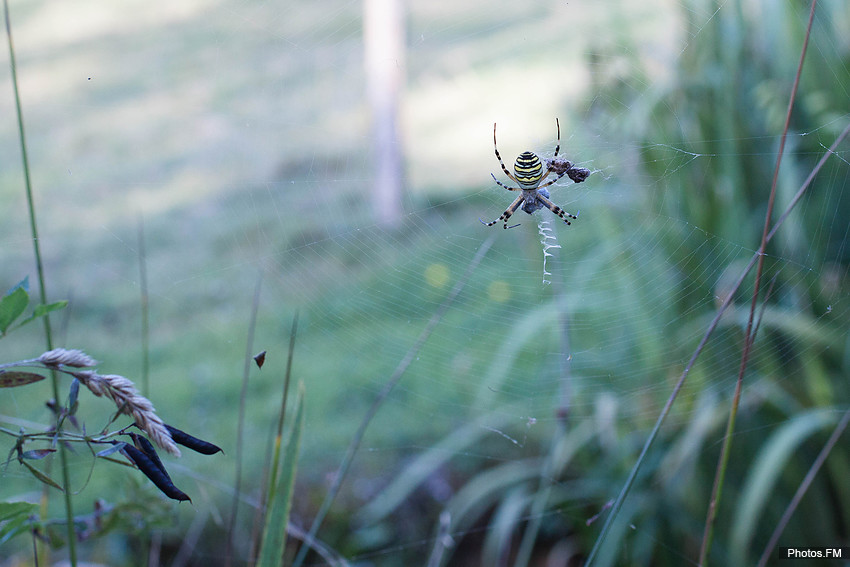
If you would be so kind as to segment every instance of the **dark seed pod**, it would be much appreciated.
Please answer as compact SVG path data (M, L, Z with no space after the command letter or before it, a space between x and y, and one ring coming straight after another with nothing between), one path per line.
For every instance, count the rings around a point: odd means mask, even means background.
M168 477L168 475L162 462L155 450L155 448L149 440L143 436L133 433L129 433L130 437L133 439L134 445L153 461L156 466Z
M211 443L194 437L182 431L167 424L164 425L169 431L174 442L202 454L211 455L223 450L216 445Z
M192 501L187 495L175 486L168 475L163 468L158 467L151 458L147 456L144 452L131 445L125 443L120 451L129 459L168 497L180 501Z

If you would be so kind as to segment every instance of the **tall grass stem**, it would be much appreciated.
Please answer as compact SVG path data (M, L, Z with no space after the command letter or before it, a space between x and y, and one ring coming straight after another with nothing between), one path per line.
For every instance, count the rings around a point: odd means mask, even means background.
M283 431L286 412L286 406L288 398L289 387L291 379L291 372L298 321L298 315L297 311L293 318L290 336L289 347L283 388L281 404L276 432L274 448L269 485L270 489L266 501L271 502L274 498L273 490L278 476L278 472L283 435Z
M141 351L142 357L141 380L142 394L146 397L150 396L149 369L150 352L149 345L149 297L147 275L147 264L144 227L144 218L140 216L138 222L138 245L140 302L141 316Z
M253 344L262 283L262 272L258 273L254 292L246 342L246 350L242 384L240 396L237 426L236 451L236 468L232 503L226 538L225 565L232 565L233 541L241 493L241 483L243 459L243 454L242 450L244 430L245 412L250 371L250 367L252 360Z
M43 264L40 249L27 148L20 95L17 76L17 68L12 34L8 0L4 0L4 16L9 52L12 84L14 95L20 147L30 225L35 257L41 304L46 306L47 298ZM58 448L62 473L62 481L67 529L69 560L72 567L76 567L77 562L76 549L76 535L73 517L72 495L66 450L63 444L59 443ZM45 338L48 351L53 349L52 338L49 316L45 315L43 319ZM51 381L54 400L59 405L59 380L55 372L51 371ZM58 433L60 414L56 414ZM42 515L47 515L43 506Z
M719 459L711 497L708 508L698 564L705 565L711 545L713 530L724 482L741 395L744 377L748 363L752 345L754 340L753 325L760 292L760 285L763 272L765 254L771 226L771 220L776 196L779 174L792 113L797 94L808 45L817 4L817 0L812 0L809 18L804 38L797 69L789 98L783 130L781 135L767 207L761 242L758 252L758 259L749 314L745 333L740 365L730 412Z

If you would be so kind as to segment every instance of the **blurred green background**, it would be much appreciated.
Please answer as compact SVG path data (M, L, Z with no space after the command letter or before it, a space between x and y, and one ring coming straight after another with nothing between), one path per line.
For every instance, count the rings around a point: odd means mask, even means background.
M400 123L404 176L403 213L394 227L379 223L373 212L375 146L364 69L361 2L287 3L194 1L163 5L121 0L113 2L11 1L12 26L49 300L70 299L69 309L51 317L58 345L81 349L102 362L98 369L140 381L142 362L139 231L143 222L150 299L150 397L164 421L220 444L227 454L168 460L169 471L195 504L159 507L80 547L81 559L113 565L144 565L155 534L165 564L208 564L222 553L235 469L237 415L252 299L258 276L263 284L253 351L268 350L266 367L251 370L243 447L245 498L237 524L237 564L245 564L279 399L292 317L301 314L292 373L306 384L307 415L292 522L308 528L354 433L370 404L491 233L495 242L369 427L349 477L318 538L357 565L422 564L435 547L439 513L449 509L455 547L445 552L443 565L514 564L524 534L537 529L530 565L567 565L589 552L602 520L592 520L618 492L669 392L735 278L758 246L779 140L808 15L808 5L797 1L407 2ZM847 144L825 168L768 249L766 278L774 278L749 371L713 548L716 563L752 564L849 399ZM737 370L752 281L750 277L692 373L609 543L608 564L676 565L695 560ZM820 1L779 180L779 212L849 118L850 3ZM508 166L525 149L551 158L560 119L562 156L594 172L582 185L563 180L550 188L553 202L580 217L568 228L547 211L513 216L522 225L508 232L477 222L497 218L516 195L493 184L490 173L507 183L492 153L492 123L498 122L499 149ZM8 64L0 66L0 232L4 291L26 276L36 281ZM847 443L834 451L779 545L848 545ZM95 500L160 499L136 472L93 460L83 452L73 456L77 511L91 512ZM49 423L47 385L3 390L0 403L2 426L13 429ZM35 357L45 348L39 326L32 325L1 340L3 362ZM13 462L2 471L0 499L38 499L40 484ZM104 427L112 407L83 394L79 414L89 431ZM28 560L29 541L0 543L2 566ZM543 220L559 245L543 265ZM59 497L50 512L61 517Z

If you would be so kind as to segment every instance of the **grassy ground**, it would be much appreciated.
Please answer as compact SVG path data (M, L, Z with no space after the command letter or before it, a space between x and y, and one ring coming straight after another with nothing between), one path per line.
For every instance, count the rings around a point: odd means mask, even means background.
M518 69L527 53L538 53L545 38L558 39L557 22L566 15L555 4L531 14L509 9L479 19L483 6L460 9L411 8L410 90L405 131L410 178L408 208L416 213L406 221L409 234L352 233L370 225L367 192L370 160L367 112L363 99L358 5L341 3L332 10L305 8L285 18L271 5L252 9L202 1L153 14L141 3L127 2L118 8L83 2L73 8L47 3L12 6L20 82L50 295L73 300L61 342L81 346L130 375L139 365L138 224L143 217L151 288L153 384L166 384L175 407L183 407L175 377L191 377L232 393L224 378L240 375L251 292L258 268L266 271L269 333L281 340L294 309L315 309L325 325L332 319L345 320L345 342L375 335L370 326L407 318L395 308L406 299L410 316L427 317L446 290L437 287L422 305L409 300L421 285L370 315L359 332L354 298L380 284L380 277L401 261L411 281L421 282L427 265L440 262L434 234L423 228L435 221L459 243L464 237L480 238L480 227L470 225L477 215L497 213L506 198L489 190L477 202L467 198L488 186L488 172L494 169L488 123L520 105L527 90L549 108L534 111L534 128L506 118L503 133L505 155L518 154L523 143L550 144L554 136L552 119L565 94L561 83L546 82L547 68ZM32 269L13 120L3 122L2 230L8 286ZM485 84L508 84L489 95L491 108L474 108L476 95ZM468 249L457 243L446 248L453 278ZM417 330L408 331L381 368L388 369ZM511 38L511 32L526 37L530 29L543 28L530 43ZM308 310L302 348L310 353L310 317ZM535 269L540 255L525 243L534 256L523 269ZM538 83L540 88L516 90L518 82ZM10 97L4 98L4 116L13 116ZM561 38L550 49L570 53ZM515 18L525 21L519 29L506 27ZM565 137L574 138L565 115Z

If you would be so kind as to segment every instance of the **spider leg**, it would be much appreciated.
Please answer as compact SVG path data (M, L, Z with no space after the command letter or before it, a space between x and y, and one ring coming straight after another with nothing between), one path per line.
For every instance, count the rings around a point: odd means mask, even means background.
M550 166L547 166L547 170L545 174L544 173L538 182L539 183L546 179L550 173L555 170ZM545 187L557 181L557 179L553 181L545 184L542 186Z
M557 143L554 154L553 158L557 158L560 148L560 132L559 121L556 117L557 137ZM547 172L541 177L540 182L547 178L548 176L554 170L550 164L547 168ZM558 181L563 174L561 174L558 179L541 186L545 187L554 183Z
M504 173L512 180L518 183L518 181L514 175L509 172L504 163L497 148L496 139L496 124L494 121L494 146L495 154L499 162Z
M574 219L574 220L578 218L577 216L566 212L562 209L543 196L539 194L538 190L537 199L542 203L552 212L561 218L567 225L571 224L567 217Z
M510 191L522 191L522 189L509 187L505 185L496 179L495 174L494 176L491 172L491 176L498 185Z
M480 219L478 220L489 227L494 225L501 221L504 221L504 229L512 228L520 225L514 225L508 228L507 221L511 216L524 201L524 195L520 195L503 213L498 219L488 223Z
M555 183L561 179L568 172L559 173L558 177L552 180L537 187L538 190L542 188L547 187ZM547 172L541 179L541 181L544 179L554 170L550 168Z
M560 132L559 121L557 117L556 119L557 133L557 145L553 157L557 157L560 147Z

